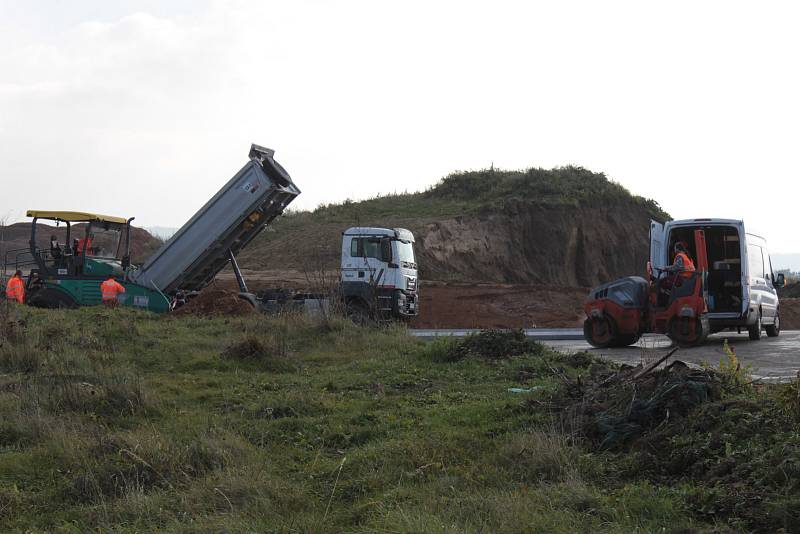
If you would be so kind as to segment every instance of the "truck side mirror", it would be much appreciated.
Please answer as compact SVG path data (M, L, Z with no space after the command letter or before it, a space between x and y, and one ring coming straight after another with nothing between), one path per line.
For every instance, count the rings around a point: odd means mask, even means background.
M781 288L785 286L785 277L783 273L779 273L776 277L774 284L775 288Z

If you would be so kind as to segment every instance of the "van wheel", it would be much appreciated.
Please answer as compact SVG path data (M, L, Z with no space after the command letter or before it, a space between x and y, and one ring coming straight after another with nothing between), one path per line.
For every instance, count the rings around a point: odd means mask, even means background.
M753 326L748 326L748 331L750 340L760 340L762 333L762 323L761 312L759 311L756 322Z
M779 312L777 311L774 319L774 323L771 325L767 325L765 328L768 337L777 337L780 332L780 321Z

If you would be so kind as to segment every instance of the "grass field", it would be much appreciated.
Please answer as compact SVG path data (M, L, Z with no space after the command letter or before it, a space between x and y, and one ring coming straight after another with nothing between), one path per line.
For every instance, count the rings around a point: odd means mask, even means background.
M97 308L55 312L14 307L3 317L0 352L0 532L143 532L157 530L185 532L716 532L797 528L797 471L800 467L800 436L793 419L798 401L796 384L760 392L743 383L692 410L712 412L705 426L674 415L636 441L608 450L596 446L565 419L558 403L570 397L570 386L588 381L598 364L589 357L558 355L535 343L494 335L459 345L447 342L427 344L409 337L402 327L367 328L336 319L317 323L301 317L179 318ZM533 389L514 393L509 388Z

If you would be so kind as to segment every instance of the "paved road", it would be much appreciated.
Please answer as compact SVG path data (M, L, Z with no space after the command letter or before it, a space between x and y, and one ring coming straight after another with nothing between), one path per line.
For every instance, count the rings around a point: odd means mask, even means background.
M583 329L561 328L555 328L549 329L541 328L523 329L526 336L540 341L557 340L584 340ZM439 337L462 337L471 334L481 332L481 329L410 329L411 335L428 339Z
M800 331L783 331L778 338L769 338L764 335L760 341L751 341L746 333L740 334L725 332L712 335L703 346L688 348L680 348L671 359L679 359L685 362L699 364L705 361L716 366L724 355L723 343L726 338L730 346L733 347L740 362L753 367L753 377L773 381L783 381L795 378L800 370ZM544 341L549 345L558 350L573 352L583 350L604 356L612 360L637 366L644 359L651 361L656 354L664 354L670 346L670 341L666 336L656 335L648 335L643 337L637 345L631 347L610 349L594 349L584 341L566 340Z
M722 349L724 340L728 339L729 345L733 347L742 365L752 365L754 378L773 381L783 381L795 378L800 370L800 331L782 331L778 338L769 338L764 335L760 341L750 341L746 333L740 334L725 332L712 335L703 346L679 349L670 360L679 359L688 363L700 364L704 361L716 366L724 354ZM583 340L582 333L576 329L531 329L525 333L560 351L568 352L585 351L603 356L618 362L636 365L645 360L649 362L668 351L671 341L664 335L646 335L635 346L623 348L607 349L595 349ZM478 330L419 330L412 333L418 336L428 338L444 335L464 335Z

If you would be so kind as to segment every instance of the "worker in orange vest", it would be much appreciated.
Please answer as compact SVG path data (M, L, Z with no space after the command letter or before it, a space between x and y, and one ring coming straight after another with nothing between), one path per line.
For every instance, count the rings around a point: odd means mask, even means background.
M689 256L687 247L683 242L677 241L674 246L675 256L672 265L667 267L667 270L671 272L680 272L683 278L691 278L696 269L692 260Z
M687 247L685 243L679 241L674 244L675 257L672 265L667 266L664 270L663 277L659 280L660 304L666 304L660 299L664 299L670 294L673 287L680 287L684 281L692 278L696 269L694 264L688 253ZM675 273L673 276L667 273Z
M125 288L115 280L113 273L110 273L105 281L100 285L101 291L102 303L107 306L113 307L118 304L118 295L125 293Z
M17 270L14 275L8 281L6 289L6 299L10 301L15 301L23 304L25 295L25 285L22 276L22 270Z
M79 255L85 252L86 255L90 255L92 251L92 243L94 235L90 232L85 238L81 239L77 242L76 253Z

